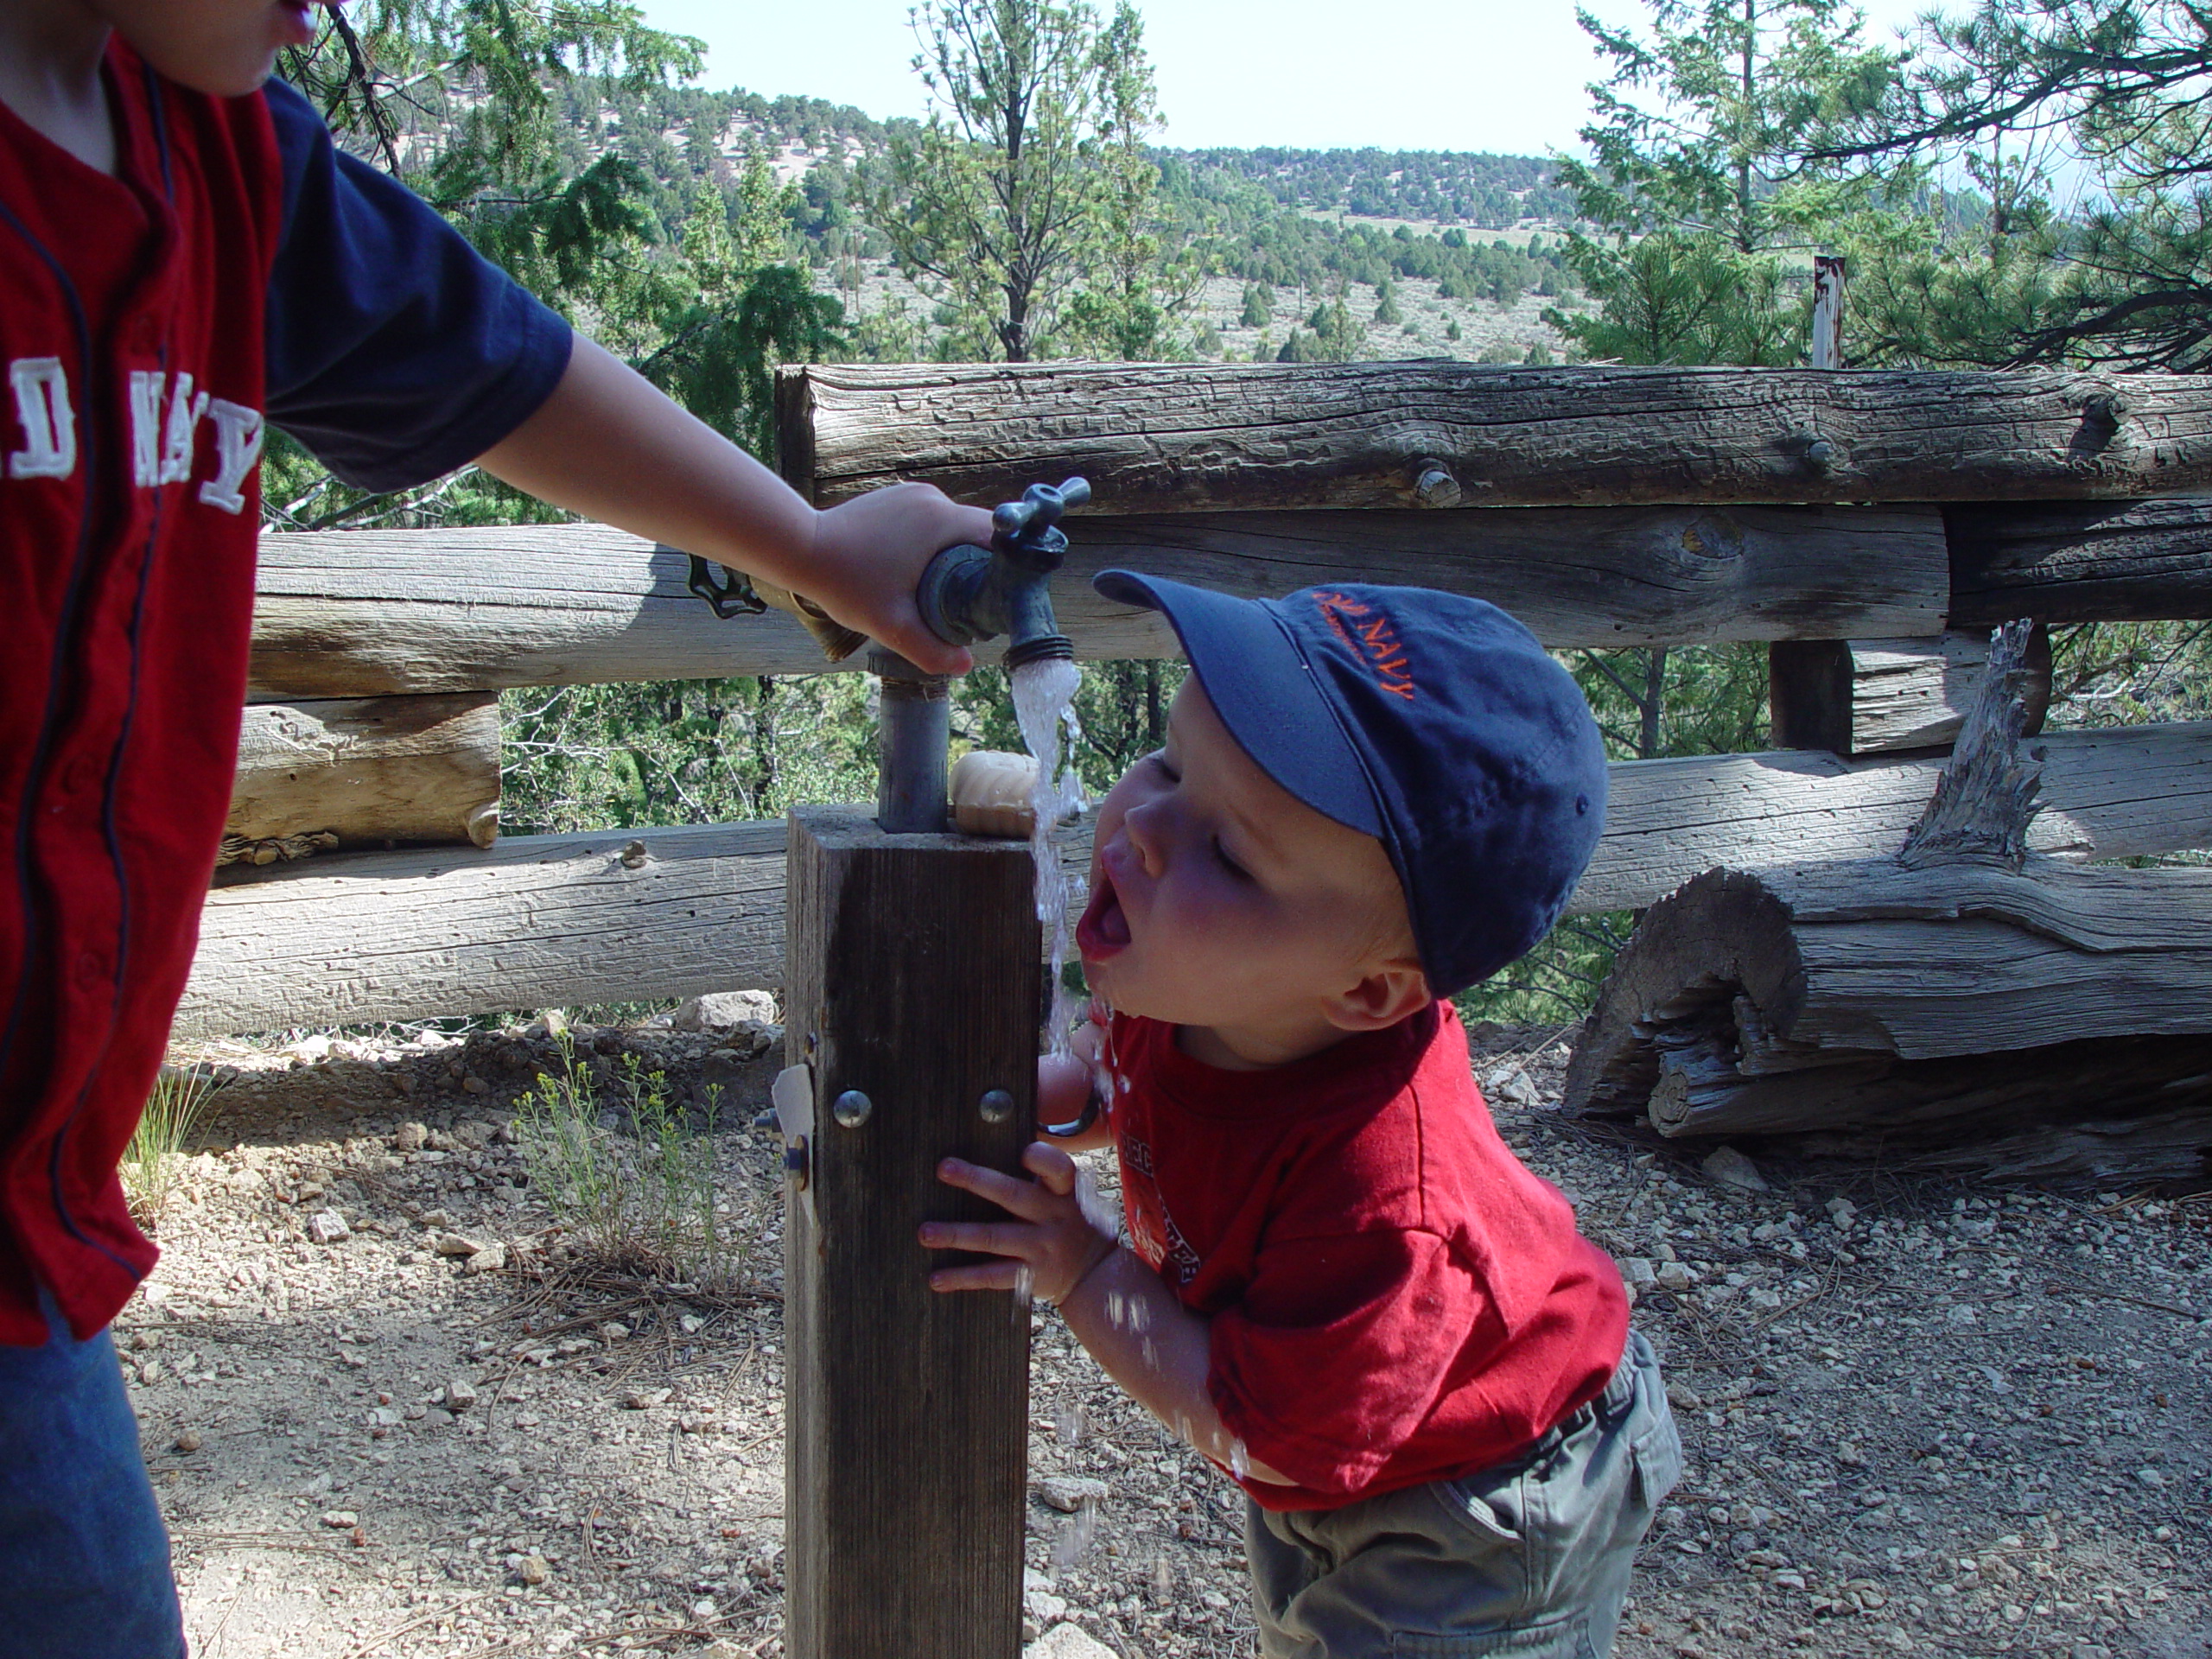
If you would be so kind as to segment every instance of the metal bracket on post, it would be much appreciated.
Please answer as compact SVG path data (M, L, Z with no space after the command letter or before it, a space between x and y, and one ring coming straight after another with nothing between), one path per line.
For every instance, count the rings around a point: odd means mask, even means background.
M804 1209L810 1221L817 1220L812 1178L816 1128L813 1067L804 1062L785 1068L777 1077L772 1088L772 1116L785 1146L784 1168L791 1195Z

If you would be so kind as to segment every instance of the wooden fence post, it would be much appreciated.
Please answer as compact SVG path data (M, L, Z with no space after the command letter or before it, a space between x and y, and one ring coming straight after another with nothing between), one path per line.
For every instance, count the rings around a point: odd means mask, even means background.
M1033 864L1026 844L941 835L885 835L864 807L796 810L790 823L786 1034L791 1064L810 1065L813 1107L802 1172L786 1177L786 1655L794 1659L1014 1659L1020 1643L1030 1315L1004 1293L933 1294L925 1275L944 1258L916 1242L922 1220L995 1217L1003 1214L938 1182L935 1166L947 1154L1012 1171L1031 1136L1041 990Z

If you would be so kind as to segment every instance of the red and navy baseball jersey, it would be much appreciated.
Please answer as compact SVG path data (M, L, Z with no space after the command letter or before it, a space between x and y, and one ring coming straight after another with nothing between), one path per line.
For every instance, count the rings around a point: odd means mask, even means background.
M281 83L240 99L212 99L161 80L118 40L105 65L119 147L113 176L89 168L0 105L0 1343L43 1343L42 1286L80 1338L111 1319L156 1254L130 1221L116 1166L159 1067L228 806L246 671L264 422L291 432L347 481L378 489L423 481L465 463L507 435L550 394L569 358L569 329L397 182L337 150L309 104Z

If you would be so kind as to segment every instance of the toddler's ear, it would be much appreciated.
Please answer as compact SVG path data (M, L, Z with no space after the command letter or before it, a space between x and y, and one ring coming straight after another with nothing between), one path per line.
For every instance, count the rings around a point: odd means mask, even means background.
M1377 1030L1399 1022L1433 1001L1419 963L1410 958L1395 958L1374 966L1363 977L1331 998L1326 1014L1332 1025L1348 1031Z

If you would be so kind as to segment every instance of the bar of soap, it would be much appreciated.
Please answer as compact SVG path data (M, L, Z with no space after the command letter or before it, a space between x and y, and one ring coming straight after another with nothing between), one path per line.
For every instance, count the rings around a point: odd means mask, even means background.
M963 834L1025 840L1033 833L1033 816L1030 798L1037 780L1037 762L1033 756L1022 753L977 750L962 756L951 771L949 791L954 826Z

